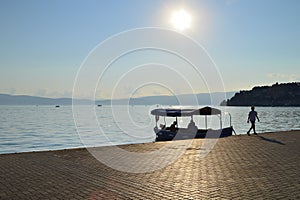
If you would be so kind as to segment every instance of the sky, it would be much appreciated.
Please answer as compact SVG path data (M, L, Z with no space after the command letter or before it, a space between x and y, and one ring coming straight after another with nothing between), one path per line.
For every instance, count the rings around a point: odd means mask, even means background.
M20 94L50 97L71 97L76 76L89 55L99 44L112 36L128 30L146 27L155 27L174 30L170 21L172 13L177 10L184 9L191 17L191 23L189 28L180 32L198 42L206 51L215 64L222 82L224 91L232 91L247 90L257 85L271 85L277 82L281 83L300 81L300 1L296 0L187 0L183 1L169 0L85 0L0 0L0 93L20 95ZM113 98L121 98L138 94L142 96L161 94L215 92L219 92L220 88L206 85L192 75L185 74L191 81L192 90L186 89L180 78L174 82L176 90L170 92L169 88L153 84L153 86L141 83L135 85L134 79L144 77L147 70L138 74L133 73L124 78L120 72L126 73L130 71L130 67L155 62L154 69L160 66L156 63L164 60L162 57L171 55L162 53L157 57L155 52L139 52L131 58L130 55L109 71L103 81L98 81L97 92L97 98L108 98L113 97L111 91L119 87L114 94ZM178 67L184 70L186 66L178 61ZM140 62L136 62L137 58L146 58ZM114 85L119 83L123 84L124 88ZM125 87L130 88L127 92L123 92ZM162 60L154 60L159 56ZM110 78L115 81L109 82Z

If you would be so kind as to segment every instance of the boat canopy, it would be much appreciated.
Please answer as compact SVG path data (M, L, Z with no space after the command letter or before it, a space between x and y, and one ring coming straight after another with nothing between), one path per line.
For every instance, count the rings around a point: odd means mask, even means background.
M160 116L181 117L185 116L202 115L219 115L221 114L221 110L206 106L208 107L205 107L197 109L155 109L151 111L152 116L153 115Z

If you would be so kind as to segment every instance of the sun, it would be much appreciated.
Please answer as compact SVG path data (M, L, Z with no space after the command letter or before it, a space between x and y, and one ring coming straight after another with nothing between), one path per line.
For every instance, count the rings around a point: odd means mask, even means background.
M183 31L189 28L190 28L192 19L190 14L183 9L179 9L181 10L174 11L172 14L171 18L171 22L175 29L180 30L178 31Z

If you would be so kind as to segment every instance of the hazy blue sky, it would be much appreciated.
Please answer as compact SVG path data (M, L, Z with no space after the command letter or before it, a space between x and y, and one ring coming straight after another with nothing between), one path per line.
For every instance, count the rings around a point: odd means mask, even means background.
M101 42L110 36L129 29L145 27L153 27L172 28L170 17L173 10L183 8L192 15L192 21L191 28L183 32L204 46L220 70L226 91L236 91L244 89L250 89L256 85L267 85L280 82L300 81L300 0L196 0L192 1L156 0L109 0L105 1L91 0L0 0L0 93L39 95L51 97L71 96L75 76L81 64L92 49ZM203 92L199 90L195 92Z

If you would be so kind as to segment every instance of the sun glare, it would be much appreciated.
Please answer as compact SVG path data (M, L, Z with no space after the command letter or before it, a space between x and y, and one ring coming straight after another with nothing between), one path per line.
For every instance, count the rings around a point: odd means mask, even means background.
M175 28L180 31L183 31L189 28L190 28L191 24L191 19L192 21L191 15L183 9L172 12L171 21L171 22L174 27Z

